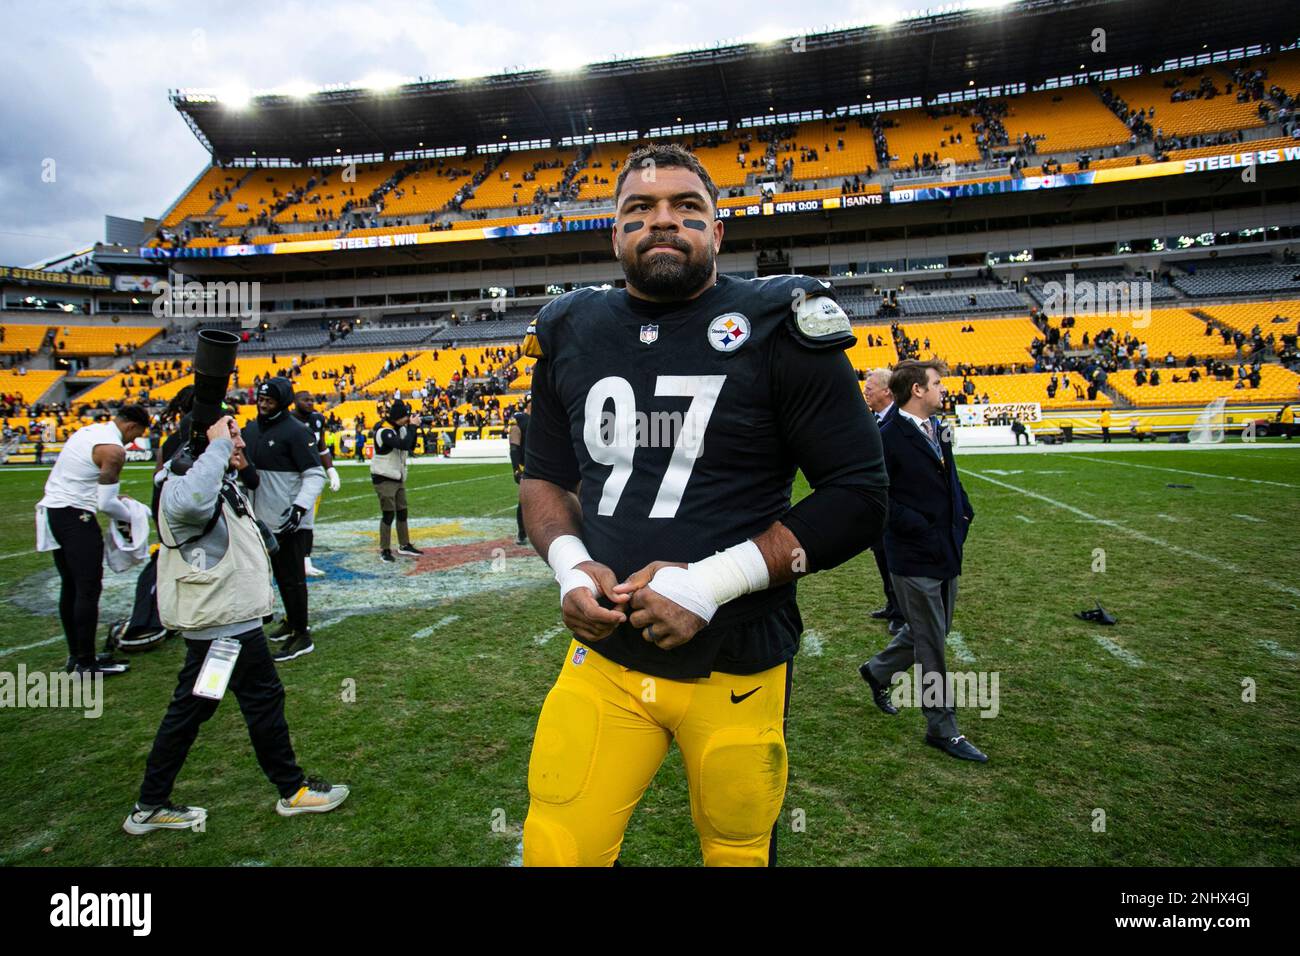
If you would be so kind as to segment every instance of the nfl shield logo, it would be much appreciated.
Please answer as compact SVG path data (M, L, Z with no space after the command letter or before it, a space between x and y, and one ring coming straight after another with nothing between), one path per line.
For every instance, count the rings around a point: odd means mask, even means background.
M657 341L658 333L658 326L654 324L642 325L640 331L640 341L644 344L652 344Z
M575 651L571 662L576 666L582 664L587 653L587 647L579 646Z

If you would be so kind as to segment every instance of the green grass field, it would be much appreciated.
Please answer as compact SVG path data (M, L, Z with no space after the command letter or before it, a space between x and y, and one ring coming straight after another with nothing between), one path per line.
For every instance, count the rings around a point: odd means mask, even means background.
M1258 449L969 456L959 459L976 512L955 621L965 653L949 648L949 668L999 673L999 714L992 720L961 710L962 729L992 758L983 766L958 762L922 745L923 719L914 709L887 718L873 707L855 668L888 640L885 627L866 618L882 599L870 554L799 585L804 624L815 633L798 658L789 726L790 781L780 825L781 865L1227 865L1300 863L1296 816L1300 777L1300 498L1300 450L1270 445ZM351 801L333 815L284 819L273 813L274 792L257 767L236 702L228 698L200 735L173 797L210 809L207 831L126 836L121 829L184 651L179 641L133 657L131 674L107 680L102 718L67 709L0 709L0 864L161 865L505 865L515 858L527 804L526 769L536 715L566 652L554 586L542 561L513 545L515 486L504 464L414 468L410 504L426 559L386 567L375 556L377 507L363 468L342 468L343 489L322 499L315 559L331 573L310 583L318 652L281 667L295 747L305 769L353 786ZM28 470L0 472L0 670L56 670L67 657L56 612L57 579L49 556L31 553L33 508L45 475ZM696 865L699 859L680 761L674 750L632 820L621 857L629 865ZM135 574L107 575L100 630L128 608ZM1072 617L1096 598L1119 618L1107 629ZM149 469L129 469L123 492L147 499ZM1105 810L1105 832L1093 831L1095 809ZM1242 701L1247 679L1257 697Z

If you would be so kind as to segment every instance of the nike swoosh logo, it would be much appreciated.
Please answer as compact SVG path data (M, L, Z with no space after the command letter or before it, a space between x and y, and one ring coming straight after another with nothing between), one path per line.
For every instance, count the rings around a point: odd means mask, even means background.
M753 689L741 695L737 696L734 690L730 693L731 703L738 704L758 691L762 686Z

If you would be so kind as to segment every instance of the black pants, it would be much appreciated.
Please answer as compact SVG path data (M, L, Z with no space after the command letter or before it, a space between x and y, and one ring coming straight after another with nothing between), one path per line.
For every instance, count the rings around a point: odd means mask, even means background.
M1103 443L1111 443L1110 430L1108 426L1106 427L1102 427L1101 431L1103 439Z
M276 535L279 546L278 553L271 558L272 569L284 607L286 621L295 632L305 632L308 626L308 597L304 563L310 532L306 529L300 529L292 533Z
M886 599L886 607L891 613L889 620L901 625L903 621L903 615L897 603L891 575L888 566L883 541L878 541L872 548L882 582Z
M284 711L285 692L272 661L262 629L258 626L235 639L243 644L228 685L228 692L234 694L245 719L258 761L263 771L282 797L292 797L304 782L305 776L297 764ZM139 799L141 804L154 805L168 803L174 783L203 724L217 709L220 702L192 695L193 688L211 642L186 639L187 655L178 677L177 687L156 734L147 762Z
M102 588L104 543L100 527L93 512L69 507L47 509L49 527L60 547L53 552L55 565L61 578L59 613L70 653L79 664L90 665L95 661L95 637L98 620L98 606Z

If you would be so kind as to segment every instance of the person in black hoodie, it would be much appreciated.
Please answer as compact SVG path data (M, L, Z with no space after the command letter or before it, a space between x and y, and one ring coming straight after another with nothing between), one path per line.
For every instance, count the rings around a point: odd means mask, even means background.
M308 621L308 599L304 563L313 517L312 506L324 487L326 474L317 450L315 434L288 411L295 395L291 381L278 375L265 381L257 389L258 417L244 430L247 460L257 469L258 483L253 502L256 516L274 530L280 547L272 559L272 569L285 610L284 623L267 638L273 641L288 641L273 659L281 663L312 652L314 647Z
M408 510L405 483L408 457L414 450L419 430L420 418L412 415L410 407L398 398L390 407L385 420L381 420L374 432L374 452L370 465L372 480L381 506L380 555L385 562L395 562L391 546L392 524L396 522L399 541L398 555L418 557L424 553L410 543L408 524Z

